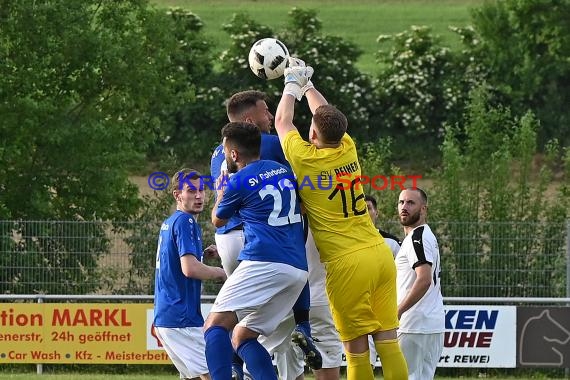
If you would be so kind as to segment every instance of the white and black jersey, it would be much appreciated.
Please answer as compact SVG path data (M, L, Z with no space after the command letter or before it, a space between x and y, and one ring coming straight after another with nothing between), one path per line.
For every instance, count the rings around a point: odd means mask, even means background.
M390 248L395 258L400 248L402 243L400 239L396 236L389 233L380 229L378 229L379 232L382 236Z
M405 333L435 333L444 332L445 326L445 319L443 301L440 282L440 257L437 239L426 223L417 227L406 236L395 259L397 271L397 293L398 305L404 299L411 288L416 278L415 268L421 265L431 265L432 280L430 286L425 295L413 306L401 315L399 331Z

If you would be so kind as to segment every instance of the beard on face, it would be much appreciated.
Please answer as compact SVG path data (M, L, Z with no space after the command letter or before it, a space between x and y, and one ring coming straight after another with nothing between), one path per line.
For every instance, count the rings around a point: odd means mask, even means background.
M226 157L226 161L228 173L237 173L238 169L237 163L229 158L230 157Z
M402 219L405 217L400 216L400 222L402 226L409 226L413 225L419 221L421 214L420 216L420 211L419 211L414 214L408 214L408 217L407 215L406 220Z

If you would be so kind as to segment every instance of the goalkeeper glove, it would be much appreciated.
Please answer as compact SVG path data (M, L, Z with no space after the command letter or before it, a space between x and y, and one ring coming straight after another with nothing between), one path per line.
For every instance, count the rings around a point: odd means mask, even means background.
M289 57L287 67L294 67L298 66L305 67L306 65L304 61L298 58L294 57Z
M306 92L310 89L315 87L314 86L311 80L309 79L305 85L301 88L302 96L305 96Z
M309 85L311 77L314 71L312 67L308 66L295 66L286 68L284 73L285 77L284 81L285 85L284 89L283 94L290 94L294 96L297 100L301 100L303 95L309 87L302 91L307 85L312 86L312 83Z

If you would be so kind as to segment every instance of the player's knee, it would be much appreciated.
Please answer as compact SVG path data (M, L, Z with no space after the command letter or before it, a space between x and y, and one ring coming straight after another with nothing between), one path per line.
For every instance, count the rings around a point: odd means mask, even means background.
M241 326L236 326L233 331L232 336L232 345L235 351L244 341L251 339L257 339L260 334L245 327Z
M225 312L221 313L211 312L208 316L204 324L203 330L205 331L214 326L221 326L230 332L237 323L237 318L234 313L229 312Z

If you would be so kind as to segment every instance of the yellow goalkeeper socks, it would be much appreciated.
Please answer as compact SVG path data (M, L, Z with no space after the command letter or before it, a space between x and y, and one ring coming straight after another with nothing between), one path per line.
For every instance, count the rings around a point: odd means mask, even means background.
M347 368L347 380L364 380L373 379L374 376L370 362L370 354L368 350L366 352L358 354L346 352Z
M389 380L408 380L408 374L407 365L397 339L392 340L374 341L375 348L381 360L384 379Z

